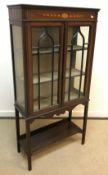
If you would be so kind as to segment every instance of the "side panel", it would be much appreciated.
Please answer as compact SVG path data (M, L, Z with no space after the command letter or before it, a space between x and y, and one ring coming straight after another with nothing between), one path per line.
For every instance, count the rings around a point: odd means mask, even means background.
M15 103L21 108L24 113L25 111L25 84L24 67L24 61L23 44L23 37L22 26L18 25L11 25L11 30L12 46L12 51L13 55L12 53L13 59L14 75L15 92Z

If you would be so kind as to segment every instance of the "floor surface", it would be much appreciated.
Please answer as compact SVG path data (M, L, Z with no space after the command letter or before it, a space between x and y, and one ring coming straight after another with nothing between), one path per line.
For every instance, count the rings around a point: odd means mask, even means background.
M18 154L16 148L15 122L14 119L1 119L0 122L0 175L25 175L29 174L34 175L108 175L108 120L89 120L87 130L86 141L85 145L81 145L81 135L79 134L69 137L65 139L47 147L35 153L32 157L32 171L29 172L27 169L27 163L26 156L22 153ZM46 120L39 121L39 120L34 124L38 127L43 124L49 122ZM74 120L76 124L82 125L82 121L80 120ZM24 124L22 120L21 122L21 129L23 133L24 131Z

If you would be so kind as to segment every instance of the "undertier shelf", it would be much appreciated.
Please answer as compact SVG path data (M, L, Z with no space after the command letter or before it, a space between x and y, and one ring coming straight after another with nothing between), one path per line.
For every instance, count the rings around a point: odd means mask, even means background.
M64 120L59 121L41 128L40 128L36 130L31 132L31 153L33 153L35 151L39 150L39 149L44 147L50 144L60 140L67 137L78 133L82 133L82 129L77 126L77 125L72 122L68 122L70 121L68 119L64 119ZM27 153L27 152L26 135L24 134L20 136L20 144L23 150Z

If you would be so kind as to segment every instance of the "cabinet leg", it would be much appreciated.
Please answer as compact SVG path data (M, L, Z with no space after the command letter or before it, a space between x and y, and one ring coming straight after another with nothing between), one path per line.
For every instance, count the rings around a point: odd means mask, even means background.
M82 140L82 144L86 143L85 142L85 138L87 125L87 121L88 111L88 103L85 105L84 114L83 127Z
M26 121L26 138L27 152L28 165L28 169L29 171L32 170L31 159L31 143L30 130L30 122L28 121Z
M28 170L31 171L32 170L31 159L31 155L32 154L28 155Z
M17 150L19 154L20 152L20 146L19 142L20 134L20 125L19 116L19 112L16 108L15 110L15 114L16 124L16 131L17 145Z
M72 115L72 111L73 110L69 111L69 120L71 123Z
M71 123L72 111L69 111L69 116L68 121L69 119L69 125L68 125L70 129L71 125Z

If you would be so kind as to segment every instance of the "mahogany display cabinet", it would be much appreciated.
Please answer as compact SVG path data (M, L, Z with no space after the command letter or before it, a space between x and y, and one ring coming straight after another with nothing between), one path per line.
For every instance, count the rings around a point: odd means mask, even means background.
M82 133L82 145L85 141L89 96L91 77L93 57L96 29L97 17L99 9L76 8L64 7L36 6L38 5L8 5L9 13L9 17L11 37L13 71L14 87L15 101L16 123L17 147L19 153L21 147L26 154L28 162L28 170L31 170L31 156L33 152L49 144L61 139L78 133ZM72 110L81 103L84 107L83 127L81 128L72 121ZM36 119L54 118L55 117L57 121L51 124L32 131L30 127L32 122ZM20 133L19 113L21 113L25 121L25 125L26 131L24 135ZM68 116L58 121L59 115L64 113L68 111Z

